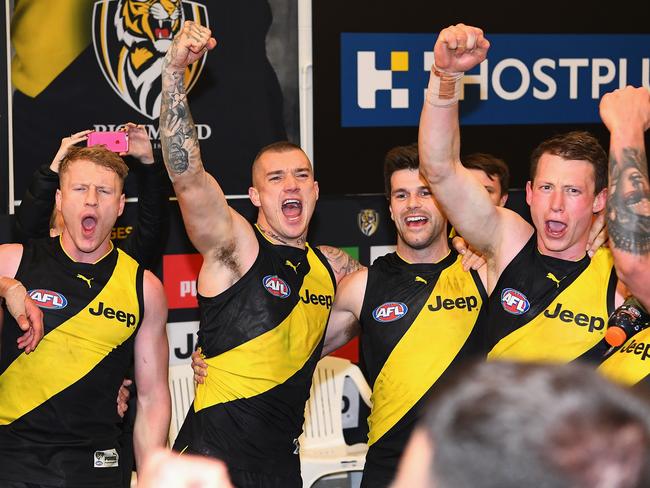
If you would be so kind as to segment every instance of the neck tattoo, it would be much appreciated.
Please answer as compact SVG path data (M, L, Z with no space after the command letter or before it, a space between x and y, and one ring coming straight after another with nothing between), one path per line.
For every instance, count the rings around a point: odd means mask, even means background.
M305 239L304 236L299 237L294 241L289 241L286 239L279 236L270 230L265 229L265 228L258 224L260 231L268 237L285 245L292 246L298 246L302 247L305 243Z

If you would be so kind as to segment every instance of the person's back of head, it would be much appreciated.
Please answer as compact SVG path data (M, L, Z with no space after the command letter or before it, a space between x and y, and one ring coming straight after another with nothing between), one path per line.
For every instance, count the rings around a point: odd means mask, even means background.
M650 486L650 404L643 398L612 384L587 367L575 365L542 365L487 362L465 371L462 380L451 385L437 396L424 420L424 426L434 447L431 477L436 488L517 488L527 486L538 488L621 488Z

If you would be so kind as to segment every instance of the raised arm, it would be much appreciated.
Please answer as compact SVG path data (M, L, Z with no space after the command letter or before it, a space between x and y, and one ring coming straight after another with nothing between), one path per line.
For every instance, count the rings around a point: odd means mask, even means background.
M434 47L434 63L421 117L419 131L419 146L420 168L432 189L437 200L442 206L449 220L463 238L489 259L497 253L502 236L506 233L503 225L505 220L516 219L516 214L494 206L486 190L460 162L459 101L462 77L464 72L478 65L485 59L490 45L480 29L460 24L445 28L439 35ZM529 228L527 238L533 233Z
M647 88L626 87L605 95L600 102L600 116L610 132L609 181L607 204L607 222L611 248L618 276L626 284L628 290L650 311L650 187L644 137L644 133L650 126L650 93Z
M171 45L163 61L162 76L162 96L160 122L160 129L163 157L179 203L188 235L193 244L208 263L217 261L222 256L233 256L240 247L255 241L253 230L242 217L229 207L222 190L213 177L205 171L201 157L196 129L190 113L184 78L186 68L198 60L217 44L209 29L187 20Z
M137 219L132 232L123 242L121 248L145 267L150 269L158 260L163 252L169 220L169 209L168 205L169 189L168 179L160 152L154 152L147 132L143 126L127 122L125 126L129 139L129 151L121 155L130 155L140 163L136 171L138 179L138 208Z
M344 345L360 333L359 317L363 303L367 281L368 268L362 268L344 277L339 284L335 297L328 323L323 347L322 356L327 355Z
M136 462L139 470L143 466L147 456L157 448L162 448L166 445L171 414L171 403L168 383L169 349L166 331L167 305L162 285L152 273L145 271L143 288L144 298L144 315L135 340L135 377L138 391L136 416L133 439Z

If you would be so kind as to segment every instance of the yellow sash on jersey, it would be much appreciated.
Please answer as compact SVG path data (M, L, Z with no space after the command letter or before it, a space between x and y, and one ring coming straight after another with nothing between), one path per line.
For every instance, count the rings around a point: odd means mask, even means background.
M543 361L541 362L567 362L575 359L592 348L603 339L608 316L607 302L608 286L613 265L613 260L609 249L600 248L593 257L588 267L565 289L559 294L547 308L533 319L499 341L488 354L488 360ZM545 313L554 314L559 311L559 317L548 318Z
M0 376L0 425L6 425L21 417L84 377L114 349L128 339L136 329L136 325L128 326L115 318L108 318L104 315L92 315L89 310L99 311L100 301L104 308L109 307L114 310L135 315L135 324L139 324L140 314L136 287L137 263L125 253L119 252L116 266L108 283L95 299L75 315L47 334L33 352L28 355L22 353ZM79 286L87 286L80 279Z
M407 331L394 348L378 375L373 388L372 398L372 409L368 421L370 428L368 445L372 445L397 423L426 393L450 365L466 341L474 327L482 304L482 299L471 274L462 270L460 257L453 265L443 271L426 303ZM457 307L449 309L441 308L434 312L428 310L429 305L436 307L436 296L448 299L475 297L477 306L469 312L466 303L462 309Z
M650 374L650 328L642 331L636 334L630 339L615 353L601 364L598 369L603 375L612 380L628 386L635 385Z
M284 382L300 370L312 355L323 336L331 308L319 304L305 303L300 298L291 313L276 327L236 347L217 356L205 360L208 366L208 373L205 383L198 385L193 407L197 411L218 404L244 398L249 398L263 393ZM309 248L307 256L310 267L309 273L305 276L299 295L304 295L306 289L315 294L334 296L334 287L329 271Z

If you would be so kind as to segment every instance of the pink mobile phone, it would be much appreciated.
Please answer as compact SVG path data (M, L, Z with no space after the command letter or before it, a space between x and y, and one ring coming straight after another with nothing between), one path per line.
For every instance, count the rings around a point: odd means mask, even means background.
M89 147L97 145L105 145L108 150L119 153L128 151L128 136L126 132L120 131L102 131L100 132L92 132L88 134L87 145Z

